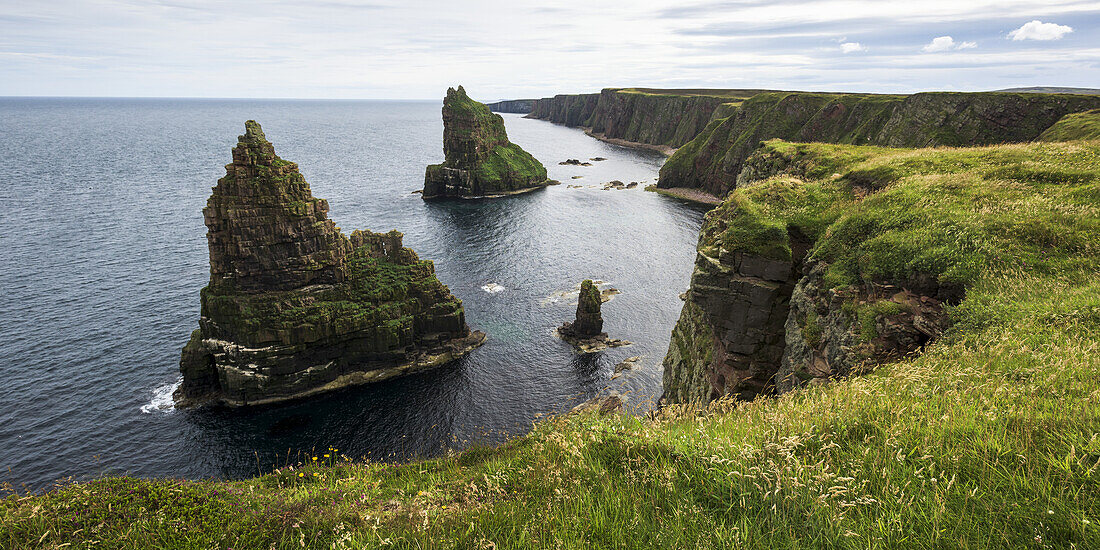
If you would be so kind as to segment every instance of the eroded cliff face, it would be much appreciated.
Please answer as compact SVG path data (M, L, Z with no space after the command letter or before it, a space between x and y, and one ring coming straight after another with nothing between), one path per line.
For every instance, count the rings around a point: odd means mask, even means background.
M278 157L257 123L249 121L223 177L215 188L204 211L211 258L211 283L202 290L200 328L194 331L181 356L182 383L175 397L181 407L211 403L235 406L278 402L351 385L381 380L446 363L469 352L483 341L485 334L468 330L462 305L434 275L434 266L402 246L402 234L394 230L384 235L358 230L346 238L327 216L328 204L314 197L296 165Z
M897 176L859 165L888 151L877 147L852 147L822 152L811 147L771 141L748 159L739 179L743 187L706 215L689 289L664 362L664 401L704 403L724 395L750 399L861 372L881 363L910 356L941 336L950 324L945 305L960 302L965 285L922 270L936 263L922 259L894 274L860 275L869 261L858 246L882 237L871 223L851 215L862 202L887 188ZM914 151L911 166L934 174L937 169ZM878 174L884 181L868 182L868 174ZM944 164L963 167L966 163L948 159ZM909 262L905 254L886 261Z
M583 127L589 125L589 120L596 109L601 94L560 94L550 98L536 99L529 115L525 118L534 118L574 127Z
M529 117L541 119L570 126L587 128L597 138L672 148L679 147L694 138L718 112L726 112L733 103L760 91L754 90L713 90L709 96L706 90L608 89L596 94L563 95L537 100Z
M906 96L855 94L827 94L796 92L769 92L756 95L745 101L728 116L711 122L693 139L677 151L662 168L658 182L659 188L696 188L721 197L735 187L745 162L764 140L776 138L795 141L887 146L891 147L966 146L1031 141L1066 114L1100 107L1100 97L1063 94L971 93L922 93Z
M531 155L508 140L502 117L492 112L484 105L469 98L460 85L457 89L449 88L442 109L444 128L444 143L445 163L427 166L422 198L426 200L446 198L461 198L508 195L542 188L549 184L545 167Z
M683 145L695 137L707 124L716 108L729 100L719 97L651 93L606 89L601 92L596 109L587 124L596 136L654 145L664 145L675 148Z

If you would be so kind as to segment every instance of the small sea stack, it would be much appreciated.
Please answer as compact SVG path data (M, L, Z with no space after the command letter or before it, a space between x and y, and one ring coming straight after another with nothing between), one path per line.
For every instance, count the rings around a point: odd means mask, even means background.
M547 179L547 170L538 160L508 139L503 119L500 115L491 112L487 106L468 97L463 87L449 88L442 109L444 128L444 163L427 166L422 199L427 200L453 198L497 197L537 190L558 182Z
M581 283L575 321L567 322L557 329L557 334L565 341L571 344L583 353L589 353L612 347L616 347L631 344L624 340L610 339L603 329L603 321L601 311L602 298L601 293L592 280L585 280Z
M402 246L402 234L396 231L380 234L359 230L346 237L327 216L328 202L314 196L296 164L279 158L258 123L249 120L226 168L203 211L208 232L210 263L210 283L202 290L200 326L183 349L180 364L183 381L174 396L178 407L208 404L239 406L280 402L358 384L378 381L442 365L466 354L483 342L486 334L468 329L462 304L435 276L433 262L419 259L414 251Z

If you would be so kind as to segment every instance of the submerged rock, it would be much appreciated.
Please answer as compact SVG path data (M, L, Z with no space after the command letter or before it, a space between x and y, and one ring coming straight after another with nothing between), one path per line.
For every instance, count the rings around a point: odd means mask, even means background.
M445 163L427 166L422 199L486 197L509 195L543 188L550 184L545 167L530 154L508 140L502 117L489 111L488 107L468 97L460 85L457 90L449 87L443 106Z
M607 396L598 396L588 400L574 407L570 412L576 414L589 413L593 412L602 415L622 411L625 403L625 399L623 395L616 391L611 391Z
M420 260L413 251L402 246L402 234L396 231L381 234L355 230L348 238L327 218L328 202L314 197L295 163L280 159L256 122L248 121L224 176L214 188L203 215L209 232L210 282L201 292L201 324L182 351L180 367L184 379L174 397L179 407L215 403L236 406L282 401L356 384L377 381L444 364L463 355L482 343L486 335L467 328L462 305L435 276L433 262Z

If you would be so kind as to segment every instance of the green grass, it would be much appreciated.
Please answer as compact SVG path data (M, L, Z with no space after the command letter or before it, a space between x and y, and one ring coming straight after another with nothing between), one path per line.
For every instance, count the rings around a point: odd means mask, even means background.
M788 230L796 228L817 244L809 257L830 263L827 279L832 287L884 280L903 281L922 274L947 284L969 286L991 268L1011 268L1049 274L1100 268L1100 210L1100 144L1093 142L1007 145L972 148L899 149L828 144L793 144L772 140L753 155L790 158L795 175L782 174L735 190L709 217L701 245L746 251L778 259L790 258Z
M719 401L705 407L673 406L648 416L572 414L540 420L531 433L497 447L478 447L436 459L400 465L347 460L336 450L257 478L238 481L150 480L124 477L69 484L41 494L10 496L0 502L0 548L790 548L1100 548L1100 179L1100 144L1094 142L1012 145L970 149L866 150L819 144L804 147L772 141L768 154L800 153L801 171L829 175L811 180L785 173L734 192L724 206L750 218L749 227L795 224L817 239L812 254L835 263L838 280L865 280L917 271L965 284L966 297L951 309L953 328L922 355L881 367L873 373L747 403ZM716 230L703 238L717 243L725 234Z
M1070 114L1065 116L1052 126L1043 132L1036 140L1041 141L1099 140L1100 140L1100 108L1088 111Z

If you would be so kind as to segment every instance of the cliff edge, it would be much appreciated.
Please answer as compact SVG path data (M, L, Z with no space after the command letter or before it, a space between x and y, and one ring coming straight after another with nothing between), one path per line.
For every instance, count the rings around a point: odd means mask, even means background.
M434 266L402 246L402 234L394 230L384 235L358 230L346 238L327 216L328 202L314 197L295 163L278 158L258 123L249 120L223 176L203 209L210 252L210 282L201 292L201 324L182 351L180 367L184 379L174 398L181 408L210 403L237 406L283 401L356 384L377 381L440 365L462 356L484 341L485 334L468 329L461 302L434 276Z
M1097 266L1095 195L1090 192L1100 171L1098 142L1037 143L966 148L895 149L882 147L772 141L766 143L745 161L737 189L705 217L690 287L664 363L665 402L707 402L730 394L747 400L872 370L880 365L919 355L967 317L967 309L982 305L962 302L972 288L1024 273L1089 273Z

